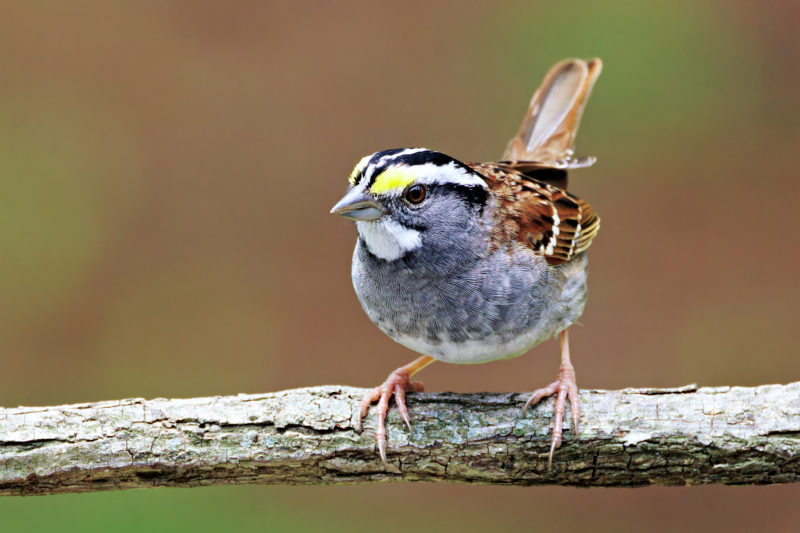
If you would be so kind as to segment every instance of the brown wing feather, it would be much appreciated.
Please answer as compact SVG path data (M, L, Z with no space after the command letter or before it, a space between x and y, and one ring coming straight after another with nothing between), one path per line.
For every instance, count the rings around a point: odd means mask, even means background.
M587 202L563 190L502 165L473 163L468 165L481 174L499 202L497 213L497 242L519 242L531 248L533 252L544 257L550 265L562 264L589 247L599 228L599 218Z
M572 159L574 140L583 111L593 86L602 68L602 63L598 58L587 62L579 59L571 59L557 63L546 75L542 84L534 95L516 137L510 142L503 157L504 161L537 162L544 167L555 168L573 168L590 165L595 161L591 158Z
M590 166L595 158L572 159L574 140L583 110L592 88L602 68L599 58L588 61L574 59L560 62L549 71L542 84L533 97L518 134L508 146L501 163L469 164L483 176L499 203L496 215L496 243L517 242L530 247L533 252L546 258L549 265L564 263L588 248L599 229L599 218L587 202L567 192L567 169Z

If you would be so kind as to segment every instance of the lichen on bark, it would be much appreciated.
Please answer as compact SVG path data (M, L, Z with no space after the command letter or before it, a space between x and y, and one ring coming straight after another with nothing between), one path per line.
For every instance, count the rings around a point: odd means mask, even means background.
M399 473L386 472L375 450L373 413L365 421L365 432L359 435L354 429L357 402L365 391L345 386L328 386L254 395L171 400L134 399L54 407L0 409L0 494L44 494L168 486L188 487L223 484L324 484L387 481L416 481L494 484L629 487L660 485L787 483L796 481L800 451L800 383L749 388L739 387L582 391L580 435L576 438L567 422L564 445L556 452L553 470L547 468L552 420L552 399L544 401L523 417L520 413L528 395L512 393L451 394L408 394L413 426L410 434L393 408L388 419L389 461L398 467Z

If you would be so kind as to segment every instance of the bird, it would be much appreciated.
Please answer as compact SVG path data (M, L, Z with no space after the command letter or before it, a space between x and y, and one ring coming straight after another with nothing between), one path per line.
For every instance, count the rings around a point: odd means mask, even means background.
M465 163L440 152L423 148L387 149L362 158L349 176L347 193L330 212L355 221L358 235L350 272L358 300L371 321L390 338L423 356L392 372L383 384L366 392L358 407L357 432L373 403L377 402L376 443L385 470L398 471L387 459L386 417L392 397L409 432L412 424L405 400L406 393L424 392L424 386L410 378L435 361L460 364L483 363L520 356L544 340L559 336L562 360L554 382L533 392L522 413L545 397L556 396L548 469L552 469L554 452L561 446L566 403L569 399L574 437L579 435L580 395L569 351L568 329L582 314L587 298L587 251L599 229L600 218L587 202L567 191L567 171L593 165L595 157L574 157L574 140L586 102L603 66L601 60L566 59L553 66L532 98L519 130L497 163Z

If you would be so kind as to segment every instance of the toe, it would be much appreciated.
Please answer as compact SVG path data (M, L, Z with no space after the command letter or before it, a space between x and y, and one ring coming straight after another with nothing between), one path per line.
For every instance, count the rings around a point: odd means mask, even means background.
M402 418L406 424L408 428L409 432L411 432L410 416L405 402L405 390L398 385L396 385L394 391L394 396L396 404Z
M377 442L380 456L383 463L386 469L390 469L389 468L386 452L387 446L387 441L385 437L383 438L378 438Z
M391 395L391 391L387 391L383 389L377 407L377 418L376 439L381 459L384 465L388 470L388 465L386 453L387 445L387 440L385 424L385 420L388 409L388 402Z
M523 409L523 417L527 412L530 406L534 406L542 399L554 395L558 390L559 382L557 381L539 390L534 391L530 398L526 403Z
M381 391L381 387L376 387L365 394L359 405L356 423L356 430L359 434L363 431L362 424L364 418L365 418L372 403L380 398Z
M570 403L571 415L573 427L574 437L577 440L580 429L579 419L580 421L580 395L578 392L577 387L571 387L568 396Z

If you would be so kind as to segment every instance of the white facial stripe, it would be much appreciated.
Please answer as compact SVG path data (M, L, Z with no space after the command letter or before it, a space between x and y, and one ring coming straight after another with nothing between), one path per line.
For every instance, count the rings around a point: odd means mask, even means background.
M406 149L399 152L381 157L380 162L385 163L401 156L408 155L416 153L430 151L430 150L423 148L409 148L411 149Z
M487 189L488 187L484 180L478 176L451 162L443 166L437 166L430 163L413 167L418 176L418 183L435 185L446 183L471 187L479 186Z
M375 221L360 221L356 223L360 235L364 240L370 252L381 259L392 261L421 246L421 237L419 232L405 227L388 217L384 217Z
M360 184L365 184L369 183L371 177L375 169L375 163L372 163L368 165L364 171L362 180L361 180Z

